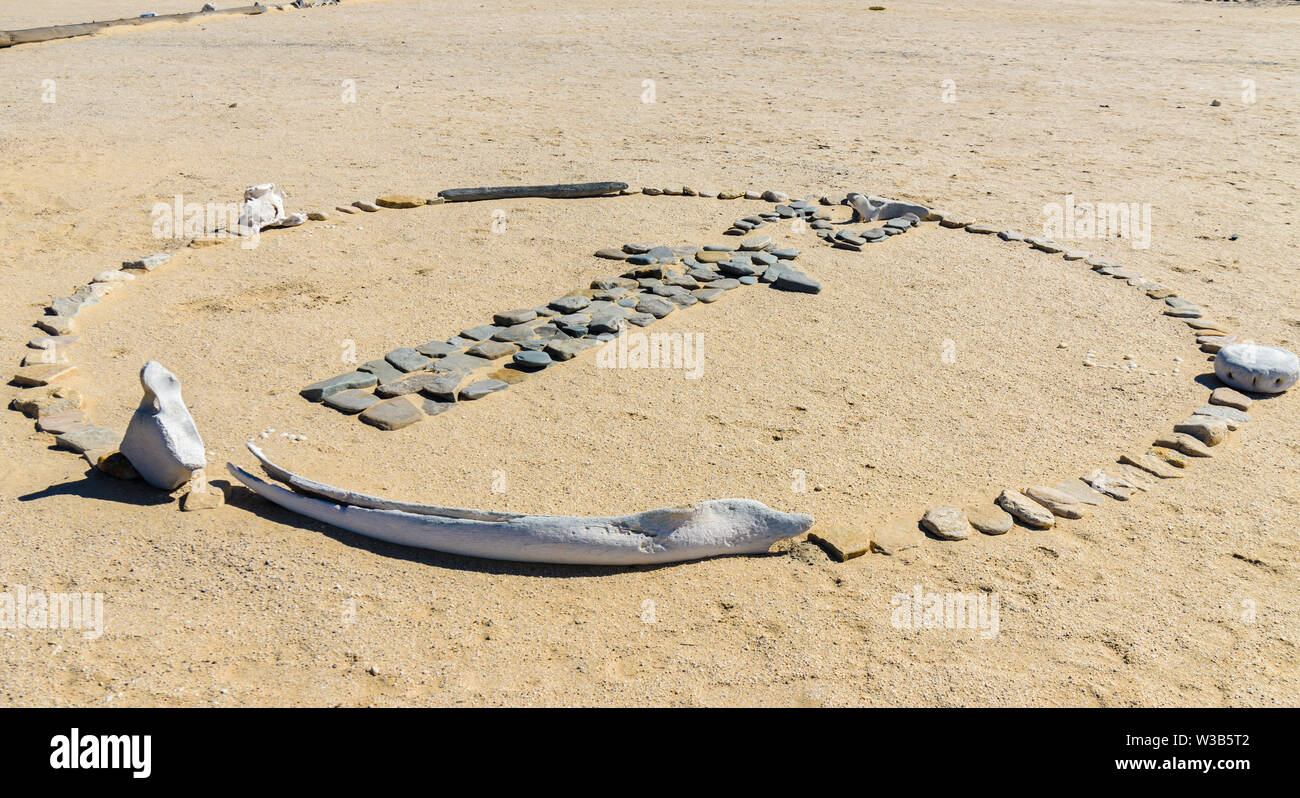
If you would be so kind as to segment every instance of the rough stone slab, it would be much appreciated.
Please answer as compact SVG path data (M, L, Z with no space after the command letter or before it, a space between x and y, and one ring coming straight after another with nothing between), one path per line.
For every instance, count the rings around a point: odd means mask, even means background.
M172 256L165 253L159 253L134 260L126 261L122 262L122 268L147 271L152 271L168 262Z
M50 386L23 390L10 402L10 407L30 418L40 418L81 408L84 402L83 396L73 388L66 386Z
M22 387L43 387L66 378L76 372L76 366L63 363L40 363L19 369L12 378L12 383Z
M36 427L39 431L55 435L63 433L75 428L88 425L88 418L83 409L73 409L39 417Z
M1083 477L1084 482L1099 492L1119 501L1128 501L1132 497L1135 486L1121 475L1098 469Z
M843 562L864 555L871 549L871 536L862 528L847 524L839 523L817 527L809 532L808 540L819 545L838 561Z
M394 195L387 195L380 197L375 200L375 204L383 208L398 209L407 209L421 207L426 204L426 198L412 195L406 195L396 194Z
M361 413L359 417L362 422L383 430L397 430L418 422L426 418L424 412L405 396L385 400L372 405Z
M939 539L953 541L967 539L971 533L971 526L965 514L960 508L950 505L943 505L927 510L921 520L921 526L928 532Z
M72 334L76 330L74 319L63 316L44 316L36 321L36 326L48 333L55 336L64 336Z
M1173 450L1194 457L1209 457L1213 454L1208 447L1198 439L1184 433L1173 433L1159 436L1152 445Z
M1207 404L1195 411L1194 415L1215 417L1224 419L1227 423L1230 430L1236 430L1241 424L1251 422L1250 415L1239 410L1221 405Z
M1223 406L1243 411L1248 411L1253 401L1243 394L1231 388L1221 387L1212 391L1209 400L1210 404Z
M181 502L181 511L188 512L215 509L225 505L224 491L218 486L209 483L203 491L191 489L183 496Z
M385 354L385 359L395 367L405 372L419 371L429 367L432 362L432 359L417 352L413 347L402 347Z
M299 392L307 401L320 402L325 398L344 390L373 387L379 382L375 374L359 371L355 371L341 375L309 385Z
M464 348L445 341L432 341L416 348L417 352L431 358L441 357L462 352Z
M1069 494L1046 486L1029 486L1022 491L1024 495L1046 508L1054 515L1069 519L1077 519L1082 518L1084 514L1081 503Z
M886 555L893 555L922 544L926 538L915 519L901 518L887 521L871 533L870 547L871 551Z
M324 404L334 409L347 414L359 413L380 401L378 397L369 391L358 389L349 389L331 395L324 398Z
M568 361L587 349L600 346L601 342L591 339L574 338L574 339L562 339L549 342L543 350L555 361Z
M357 367L357 371L369 373L375 375L380 385L399 380L405 377L406 373L397 368L386 360L374 360L365 363Z
M534 308L523 308L498 313L494 314L493 321L494 325L501 327L507 327L531 321L539 316Z
M58 448L69 450L79 454L89 449L106 448L117 448L122 443L122 435L110 429L86 424L79 427L75 427L57 435L55 439Z
M518 345L514 343L488 340L479 343L469 348L465 354L491 360L511 355L519 351Z
M1002 491L996 501L999 506L1019 521L1026 526L1037 529L1044 529L1051 528L1055 522L1054 517L1050 511L1021 493L1007 489Z
M491 365L492 361L464 353L457 353L433 360L428 369L439 372L468 372Z
M463 401L471 401L479 399L489 394L503 390L509 387L508 383L494 379L485 379L474 382L459 391L459 399Z
M1162 479L1180 478L1182 475L1169 465L1160 460L1142 454L1126 453L1119 457L1120 463L1130 466Z
M455 403L460 386L466 380L466 372L451 372L438 375L432 380L423 383L420 389L422 395L437 402L450 403Z
M994 505L967 505L964 510L968 521L973 528L987 535L1002 535L1010 531L1013 525L1012 517L1007 513Z
M1206 416L1194 416L1174 426L1174 432L1188 434L1200 440L1208 446L1216 446L1226 438L1228 431L1228 425L1224 419Z
M1102 494L1092 488L1081 479L1072 479L1056 483L1053 488L1069 496L1080 503L1096 506L1101 505L1104 500Z

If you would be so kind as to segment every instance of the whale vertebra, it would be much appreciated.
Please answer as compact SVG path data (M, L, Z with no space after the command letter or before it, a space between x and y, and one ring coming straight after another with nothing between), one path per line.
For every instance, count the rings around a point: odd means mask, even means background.
M350 492L299 477L271 462L251 441L247 445L271 478L291 486L292 490L262 480L229 462L227 468L234 477L264 498L284 508L368 537L398 544L487 559L566 564L623 565L676 562L725 555L765 553L777 541L804 533L814 523L810 515L779 512L750 499L719 499L613 517L588 517L517 514L404 503Z

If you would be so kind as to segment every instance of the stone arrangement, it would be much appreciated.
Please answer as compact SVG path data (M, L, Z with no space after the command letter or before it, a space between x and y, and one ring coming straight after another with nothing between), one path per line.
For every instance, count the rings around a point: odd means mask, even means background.
M778 290L818 294L821 283L793 266L800 253L757 231L782 220L805 224L824 244L855 253L927 222L1053 255L1144 292L1172 322L1184 324L1211 361L1220 385L1210 390L1204 403L1139 450L1122 453L1113 463L1056 483L1007 488L987 504L930 507L919 521L902 517L870 531L843 524L820 525L808 535L842 561L873 551L889 555L934 539L960 542L975 532L1004 535L1016 527L1049 529L1061 519L1078 519L1109 501L1124 501L1186 474L1251 418L1248 412L1257 397L1281 393L1296 383L1300 367L1294 352L1244 341L1178 292L1108 260L1040 238L917 205L857 193L793 199L776 190L702 192L687 186L634 190L619 182L576 185L451 189L433 198L397 194L336 206L341 213L368 213L498 197L647 195L757 201L773 207L736 219L722 235L742 238L736 244L670 245L634 242L599 250L594 257L621 263L625 270L538 306L498 312L489 322L419 346L398 348L349 372L304 387L301 395L383 430L395 430L505 389L528 374L574 358L636 326L644 327L680 309L713 302L742 287L763 284ZM275 467L250 445L268 472L300 493L270 485L231 465L232 473L254 491L292 510L382 539L480 556L559 562L664 562L754 549L773 532L811 526L811 517L783 514L742 498L694 504L671 524L654 511L612 520L528 515L497 519L482 511L414 505L374 506L379 500L312 483ZM56 445L82 454L100 471L119 478L137 478L148 470L161 488L201 461L175 454L174 477L156 476L153 464L138 469L122 436L91 423L83 411L84 397L60 382L76 371L64 352L77 342L79 315L111 291L168 264L172 255L163 253L128 261L49 305L13 382L22 389L10 406L36 420L37 429L55 436ZM492 526L489 537L509 528L518 540L481 548L458 542L470 528L458 522L509 521L508 526ZM680 547L627 548L644 519L655 519L661 532L682 529ZM547 544L594 524L614 536L583 539L584 552L559 553ZM158 387L171 374L151 363L142 374L148 407L160 407ZM175 412L151 422L173 431L185 429ZM371 516L376 512L433 516L413 526L395 516ZM185 499L197 508L220 504L193 490ZM835 224L828 208L849 206L853 218ZM1095 362L1090 351L1083 361L1085 367L1122 368ZM329 218L315 210L293 224ZM747 537L740 532L757 523L764 529ZM880 222L856 231L844 226Z

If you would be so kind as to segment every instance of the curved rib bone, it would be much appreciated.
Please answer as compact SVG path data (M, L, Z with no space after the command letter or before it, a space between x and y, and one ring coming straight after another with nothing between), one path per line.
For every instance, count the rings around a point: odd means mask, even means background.
M405 503L356 494L299 477L273 464L250 442L249 447L271 477L303 493L263 481L233 464L228 464L229 473L253 491L281 507L365 536L398 544L487 559L568 564L626 565L674 562L724 555L765 553L776 541L804 533L814 522L810 515L778 512L756 501L745 499L720 499L614 517L589 517L510 514Z

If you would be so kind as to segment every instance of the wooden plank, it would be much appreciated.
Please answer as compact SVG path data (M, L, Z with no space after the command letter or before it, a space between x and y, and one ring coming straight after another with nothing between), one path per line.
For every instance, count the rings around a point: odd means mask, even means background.
M602 196L618 192L627 188L627 184L622 182L595 182L591 183L535 185L531 186L459 188L439 191L437 195L449 202L456 202L533 197L546 198L578 198Z

